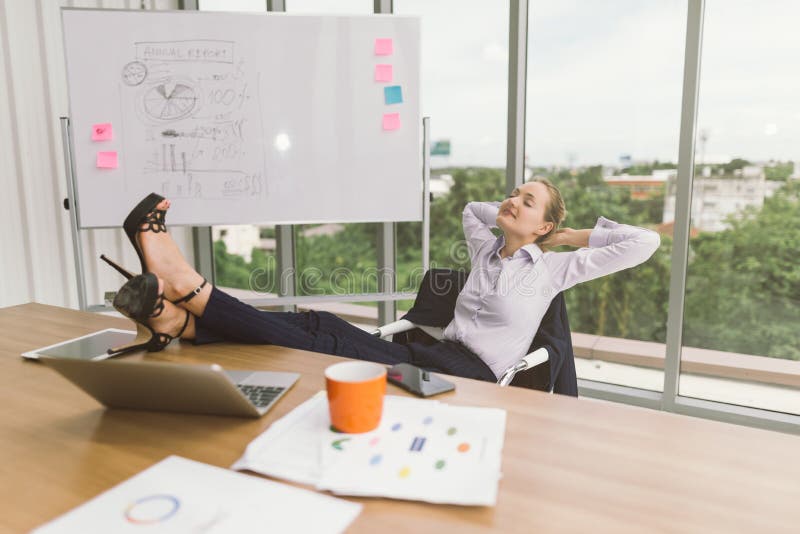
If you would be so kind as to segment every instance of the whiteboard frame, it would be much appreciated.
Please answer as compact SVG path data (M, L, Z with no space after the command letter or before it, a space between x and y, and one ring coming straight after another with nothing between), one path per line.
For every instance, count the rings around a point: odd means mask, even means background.
M98 305L89 305L86 287L82 252L83 248L81 228L79 222L79 215L73 156L71 122L69 117L60 117L61 128L68 196L66 208L69 212L78 293L79 309L83 311L108 311L112 308L104 304ZM246 303L256 306L294 305L306 303L335 302L393 301L415 299L416 293L383 292L345 295L299 296L285 296L245 299ZM430 262L430 164L424 164L422 169L423 191L422 240L422 266L424 271L428 270ZM422 117L422 152L424 162L430 162L430 117ZM216 285L216 280L212 279L211 283Z
M310 223L304 219L290 219L292 220L268 221L256 221L236 223L219 222L196 224L173 224L173 226L179 226L195 228L230 225L230 224L279 225L289 226ZM357 220L343 221L339 219L331 220L313 220L314 224L351 222L366 223L391 224L398 222L424 222L424 213L421 219L384 220L380 219L367 219L361 218ZM71 206L79 206L79 190L75 165L75 152L73 146L74 136L70 126L69 134L70 138L70 155L73 178L74 197ZM62 14L62 28L63 26L63 11L85 11L89 12L106 11L136 13L141 14L143 10L126 8L120 9L108 9L93 7L72 7L62 6L60 10ZM224 12L214 12L195 9L166 9L164 10L157 10L159 14L182 13L207 14L211 15ZM115 229L121 227L116 225L94 225L84 227L81 223L80 210L76 208L78 228L86 230L103 229ZM303 16L296 14L289 14L282 10L268 10L264 13L270 16L285 16L290 17ZM372 15L352 15L354 16L365 17L377 15L392 16L394 12L388 11L375 11ZM67 64L66 53L67 49L65 32L62 31L62 45L65 55L65 68ZM68 119L72 119L72 100L68 97L69 112ZM420 103L419 111L421 115L422 108ZM424 205L419 208L424 210Z

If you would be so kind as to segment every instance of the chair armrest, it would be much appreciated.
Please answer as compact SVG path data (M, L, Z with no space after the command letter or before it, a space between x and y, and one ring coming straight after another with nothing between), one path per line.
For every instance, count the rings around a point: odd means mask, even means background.
M546 348L542 347L528 354L521 359L526 363L526 367L521 370L526 370L548 361L549 359L549 354Z
M389 323L373 331L372 334L377 337L383 337L407 331L417 327L416 325L410 321L405 319L401 319L390 323Z
M500 377L496 383L502 387L505 387L509 385L513 379L516 373L530 369L549 360L549 354L546 348L542 347L525 356L516 363L507 368Z
M400 320L387 324L373 331L372 334L376 337L383 337L409 331L417 327L433 338L437 340L442 340L444 329L437 327L418 325L406 319L400 319Z

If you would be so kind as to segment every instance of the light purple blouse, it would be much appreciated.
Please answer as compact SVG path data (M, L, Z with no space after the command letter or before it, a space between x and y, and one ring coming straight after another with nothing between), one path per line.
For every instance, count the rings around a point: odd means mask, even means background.
M504 236L496 237L489 229L495 226L500 203L469 202L463 212L463 225L470 256L472 268L465 285L457 298L454 318L444 331L444 338L461 343L478 355L498 377L526 354L552 299L559 293L577 284L638 265L650 258L660 245L660 237L655 231L618 223L600 216L590 235L588 247L566 252L544 252L535 244L526 245L509 257L501 259L499 253L504 244Z

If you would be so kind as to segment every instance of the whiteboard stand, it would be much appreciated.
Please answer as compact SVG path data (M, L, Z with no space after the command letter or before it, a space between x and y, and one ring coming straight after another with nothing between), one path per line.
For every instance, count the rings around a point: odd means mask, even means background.
M69 211L77 285L79 309L83 311L108 311L109 307L105 304L88 306L82 247L82 236L79 221L79 215L71 124L69 117L60 117L61 129L68 197L63 206ZM244 299L246 303L257 306L294 305L306 303L331 302L348 302L414 300L416 293L401 293L396 291L388 293L358 294L354 295L292 296L283 296L264 298ZM423 166L422 170L423 186L422 245L422 260L423 274L429 270L430 264L430 117L423 117L423 129L422 144ZM397 273L393 272L394 287L396 287ZM216 283L212 275L211 284ZM213 247L212 249L212 267L213 265Z
M85 275L83 262L82 243L78 215L78 208L76 190L75 172L73 155L71 130L69 117L60 117L61 130L67 186L67 198L63 207L69 211L72 238L79 308L83 311L87 311L87 296L85 284Z

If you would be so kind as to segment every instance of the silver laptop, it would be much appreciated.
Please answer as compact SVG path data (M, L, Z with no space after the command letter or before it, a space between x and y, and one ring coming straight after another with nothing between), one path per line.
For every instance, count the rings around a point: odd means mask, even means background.
M298 379L300 375L296 373L260 371L225 371L218 365L194 365L159 362L115 360L98 361L48 357L40 355L38 360L55 370L107 407L253 417L261 417L285 394Z

